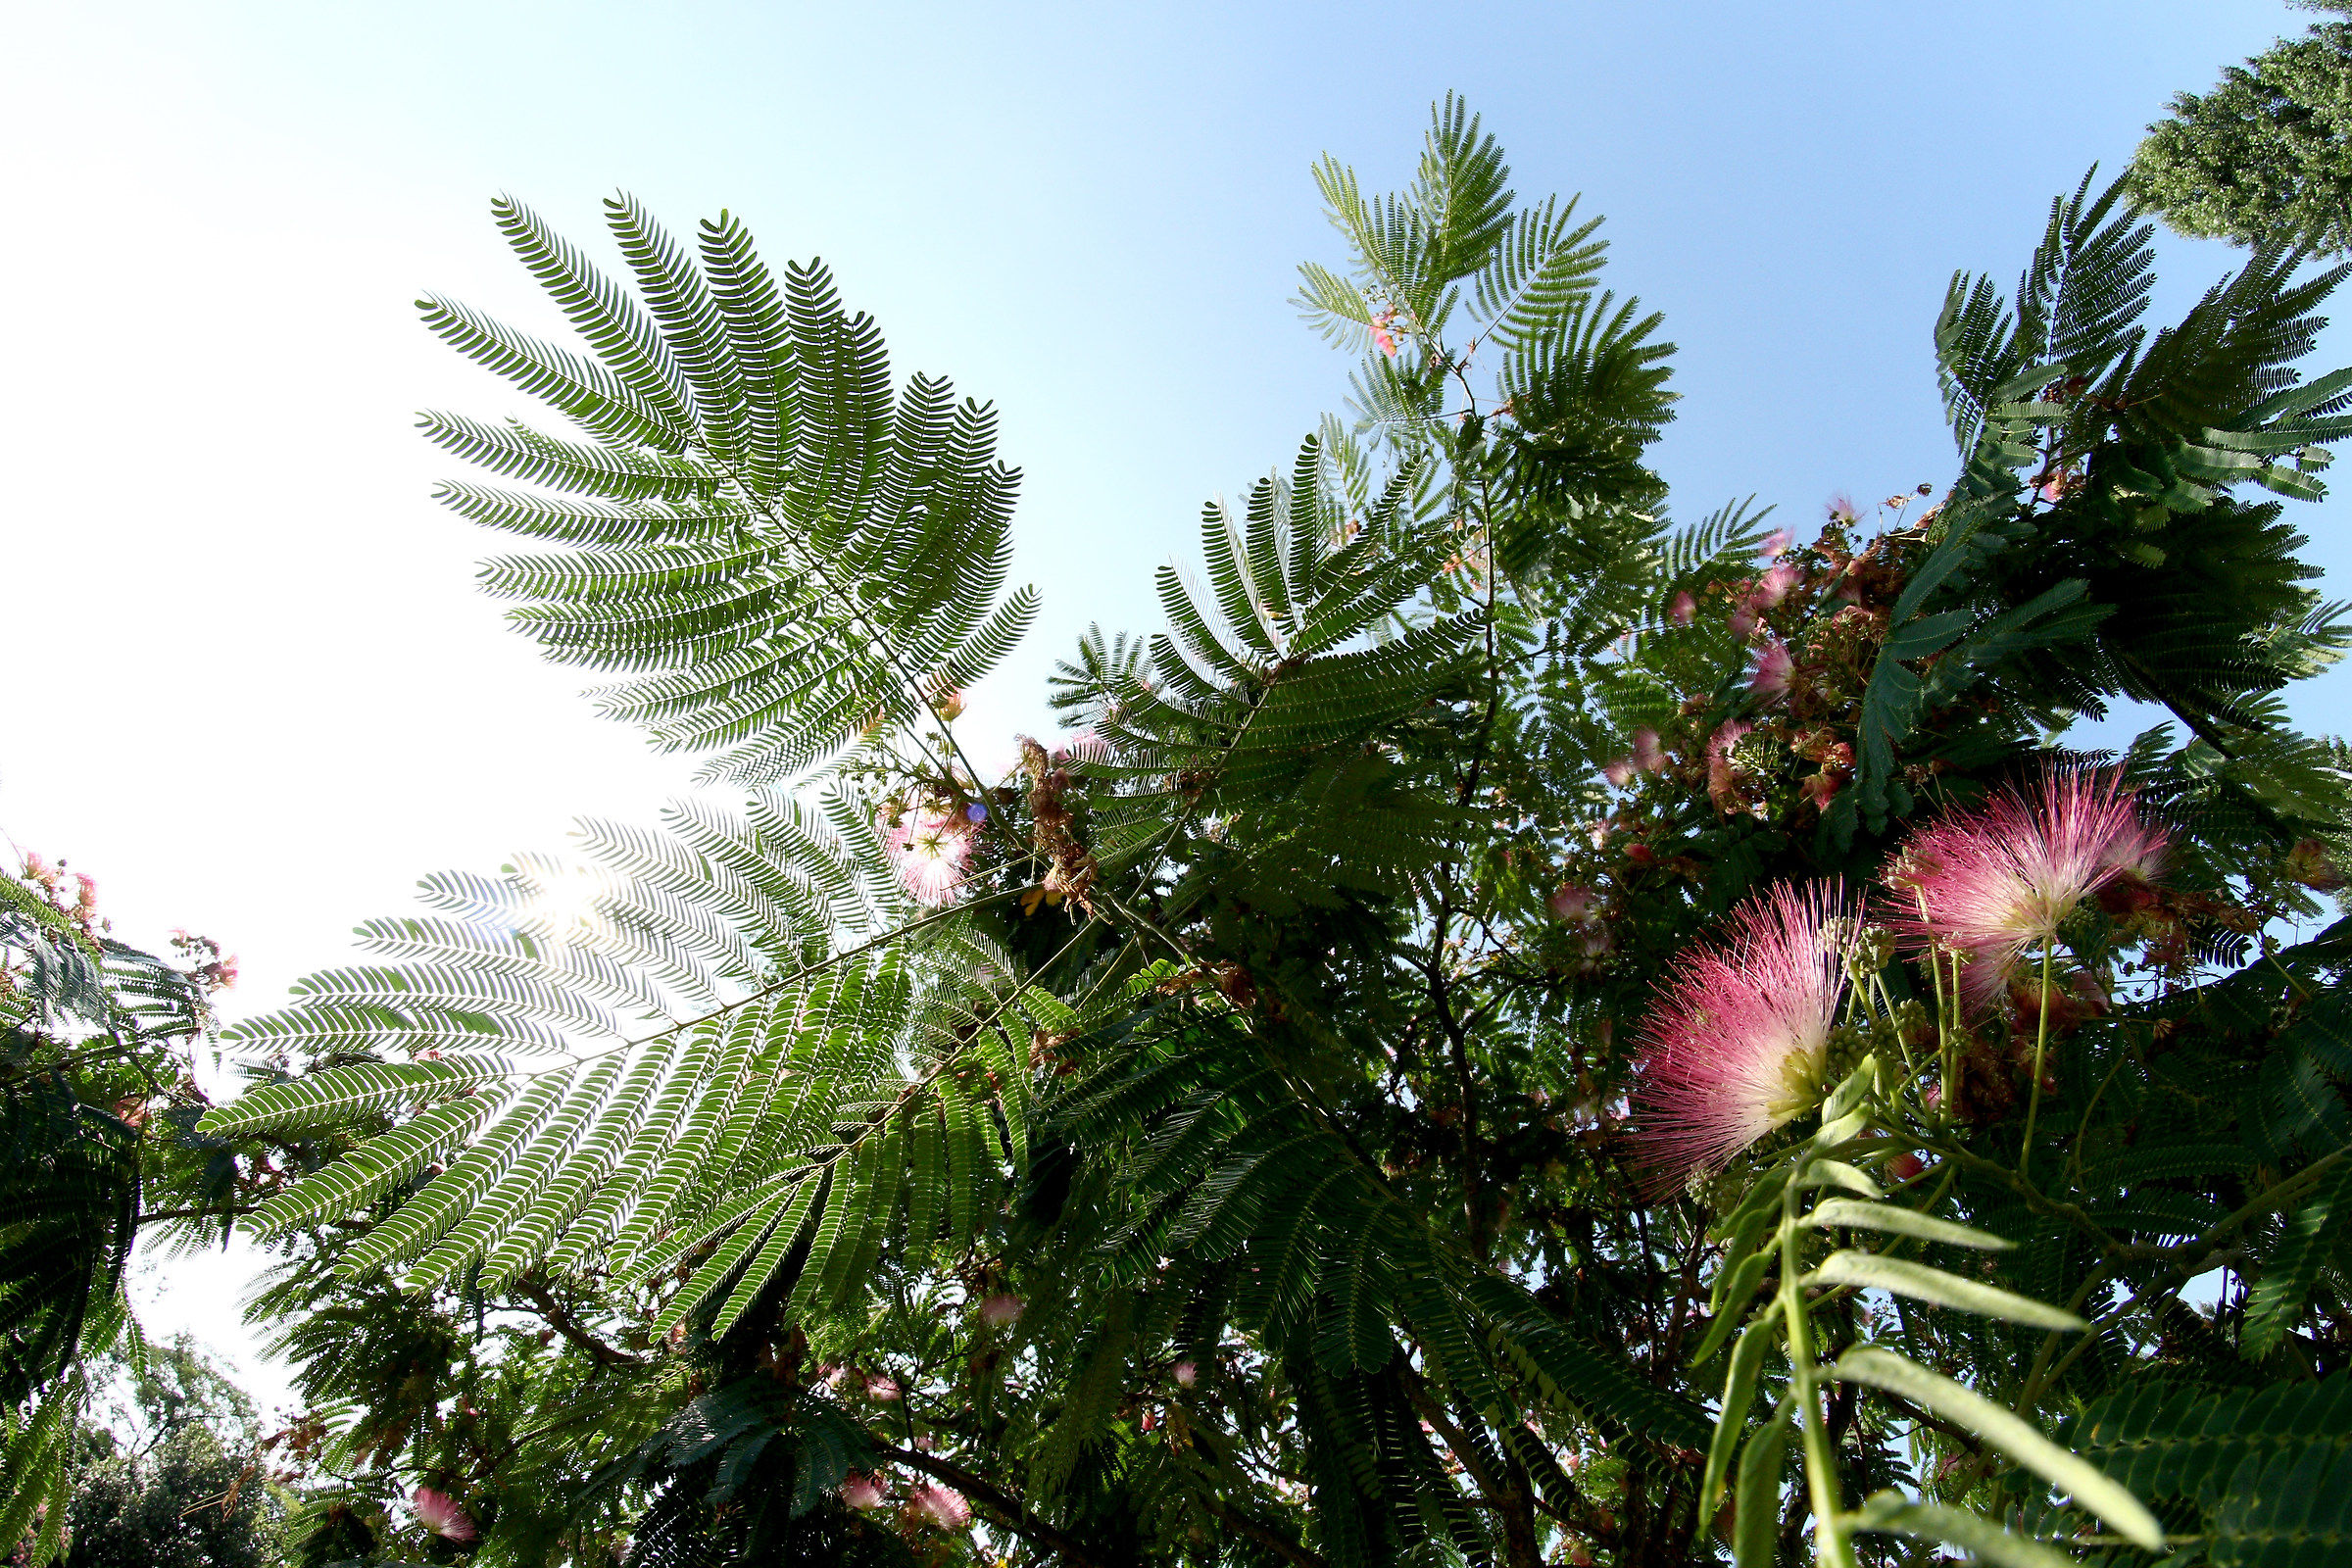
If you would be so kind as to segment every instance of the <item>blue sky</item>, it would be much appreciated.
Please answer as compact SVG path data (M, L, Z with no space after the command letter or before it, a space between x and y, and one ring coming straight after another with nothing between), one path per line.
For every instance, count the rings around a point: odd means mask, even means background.
M940 372L1002 407L1004 454L1027 470L1015 571L1046 596L1038 633L974 712L1005 731L1036 723L1042 670L1087 622L1152 627L1151 569L1191 549L1200 501L1245 490L1344 396L1345 369L1286 305L1298 261L1337 259L1307 170L1328 149L1383 188L1406 177L1433 98L1459 89L1509 148L1522 195L1579 191L1614 245L1609 282L1665 312L1685 403L1658 455L1685 518L1749 493L1807 524L1833 491L1867 499L1951 477L1927 333L1955 267L2014 279L2055 195L2096 162L2116 172L2164 102L2309 20L2271 0L1209 6L301 3L119 4L28 10L0 68L0 122L14 172L0 271L13 311L0 429L13 493L0 535L16 648L0 828L98 875L126 937L153 942L171 924L213 931L245 956L241 1010L270 1006L300 972L343 958L354 921L402 907L417 873L556 842L577 813L645 818L690 770L597 718L468 586L489 542L425 499L444 463L410 428L416 407L521 411L416 326L411 300L429 287L553 330L487 220L488 198L509 190L589 239L603 193L628 187L682 231L723 205L746 217L770 257L823 255L891 337L899 369ZM231 1304L245 1256L154 1272L151 1316L239 1348ZM2166 237L2156 317L2175 318L2236 253ZM2340 592L2352 569L2342 500L2298 510ZM2352 691L2339 670L2301 705L2312 727L2344 729ZM2352 334L2334 331L2320 361L2352 363Z

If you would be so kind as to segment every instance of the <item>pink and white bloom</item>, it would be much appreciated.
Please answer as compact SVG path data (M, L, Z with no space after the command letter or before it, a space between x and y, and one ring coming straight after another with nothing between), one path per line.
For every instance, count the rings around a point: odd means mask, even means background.
M1767 535L1759 547L1759 555L1766 560L1774 560L1790 549L1794 541L1793 531L1784 528Z
M419 1524L434 1535L453 1542L468 1542L476 1539L475 1525L466 1511L448 1495L431 1488L419 1485L413 1493L410 1506Z
M1547 906L1555 918L1568 922L1583 923L1597 918L1599 910L1597 895L1588 887L1571 883L1557 888L1547 899Z
M1750 691L1766 703L1776 702L1788 693L1793 670L1793 660L1787 646L1776 639L1767 645L1749 681Z
M867 1398L880 1402L898 1401L902 1396L901 1386L894 1378L881 1374L873 1374L866 1377L863 1384L863 1391Z
M1830 1036L1845 994L1846 978L1831 922L1851 917L1838 884L1821 881L1802 887L1784 883L1734 910L1727 939L1687 953L1669 977L1643 1034L1634 1105L1640 1120L1641 1160L1651 1168L1656 1191L1670 1191L1697 1170L1720 1168L1750 1144L1813 1109L1820 1102Z
M961 885L971 852L976 825L959 810L928 803L911 809L883 833L885 847L908 895L924 906L939 907L953 902Z
M1664 770L1667 761L1658 733L1654 728L1645 725L1638 727L1635 733L1631 761L1640 771L1655 773Z
M886 1499L885 1490L879 1475L862 1475L854 1473L844 1480L839 1490L844 1502L853 1508L862 1511L869 1511L883 1506Z
M1636 771L1632 757L1614 759L1601 768L1605 779L1613 788L1625 788L1632 782Z
M1677 626L1690 626L1696 614L1696 600L1690 591L1677 591L1671 600L1668 612L1670 620Z
M1777 608L1802 580L1802 569L1792 564L1775 565L1761 575L1751 593L1751 600L1760 611Z
M1180 1386L1189 1390L1198 1384L1199 1370L1197 1362L1189 1357L1176 1362L1171 1369L1175 1382Z
M993 1327L1005 1327L1017 1321L1025 1309L1025 1300L1009 1293L997 1293L983 1299L979 1305L979 1314L983 1322Z
M936 1483L922 1482L910 1487L907 1495L908 1505L940 1528L947 1530L962 1529L970 1524L972 1516L968 1502L959 1493Z
M2055 942L2058 927L2084 902L2127 875L2143 879L2158 869L2169 838L2162 828L2141 819L2134 792L2123 785L2120 768L2050 768L2028 791L2002 790L1973 811L1950 814L1913 834L1885 876L1897 897L1888 909L1892 922L1911 948L1965 955L1960 983L1964 997L1980 1007L1999 997L2029 952Z

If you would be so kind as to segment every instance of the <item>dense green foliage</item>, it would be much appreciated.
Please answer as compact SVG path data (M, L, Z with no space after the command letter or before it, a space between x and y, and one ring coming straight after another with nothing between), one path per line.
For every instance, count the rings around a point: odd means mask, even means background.
M0 876L0 1543L31 1542L36 1557L60 1542L91 1393L90 1364L112 1352L138 1358L144 1351L122 1288L124 1269L142 1220L159 1219L185 1241L216 1239L233 1219L238 1190L251 1184L257 1161L192 1130L207 1103L192 1075L192 1048L212 1029L210 996L234 980L234 961L209 940L178 933L172 961L132 949L109 935L90 877L27 855L19 874Z
M1675 410L1660 320L1602 285L1604 247L1571 201L1518 202L1499 146L1449 99L1407 191L1373 197L1335 160L1316 172L1344 255L1301 271L1307 322L1355 361L1350 401L1233 508L1204 509L1200 582L1161 572L1162 632L1091 632L1057 668L1051 700L1073 731L999 777L975 769L956 720L1032 611L1004 582L1014 474L994 458L992 414L930 376L895 383L879 332L815 264L770 271L732 216L679 244L626 198L608 205L626 287L511 201L495 219L585 345L546 345L437 298L427 325L567 418L563 431L428 415L426 433L493 477L446 486L454 509L531 545L484 572L553 657L611 674L600 700L746 796L739 811L681 801L657 828L585 822L571 851L424 880L424 912L363 926L367 960L306 979L289 1006L231 1031L257 1082L191 1128L282 1260L264 1300L311 1411L269 1448L303 1484L292 1561L674 1564L1012 1560L1089 1565L1767 1560L1919 1561L1923 1537L2018 1563L2140 1554L2157 1517L2221 1561L2288 1562L2300 1539L2184 1445L2183 1403L2229 1392L2234 1461L2320 1475L2341 1455L2352 1130L2351 926L2320 925L2352 822L2345 755L2289 729L2279 694L2346 650L2283 506L2317 498L2352 379L2300 371L2340 273L2266 248L2171 326L2149 330L2150 229L2119 189L2061 197L2016 289L1956 277L1933 339L1961 471L1793 536L1739 505L1677 526L1647 453ZM2113 761L2173 848L2047 938L2040 982L1960 1005L1937 968L1876 954L1791 1108L1720 1172L1662 1158L1658 987L1752 895L1828 874L1863 887L1918 827L2070 760L2066 730L2128 702L2167 714Z
M2135 194L2182 233L2251 243L2305 243L2335 252L2352 246L2352 22L2325 22L2226 73L2207 94L2180 93L2135 155L2131 176ZM2342 0L2321 0L2311 8L2344 12Z
M138 1346L132 1355L100 1363L100 1381L126 1394L108 1424L85 1422L74 1461L64 1561L74 1568L267 1568L282 1560L282 1499L269 1472L265 1438L253 1402L185 1337L167 1345Z

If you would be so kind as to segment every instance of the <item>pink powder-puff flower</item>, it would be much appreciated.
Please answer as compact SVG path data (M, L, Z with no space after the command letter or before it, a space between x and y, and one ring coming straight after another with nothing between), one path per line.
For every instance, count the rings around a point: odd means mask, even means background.
M1766 560L1773 560L1789 550L1795 541L1791 529L1779 529L1765 537L1759 548L1759 555Z
M1691 593L1686 590L1676 592L1670 603L1668 613L1669 618L1676 626L1690 626L1696 614L1696 601Z
M1563 884L1547 898L1547 906L1555 918L1568 922L1582 923L1596 918L1598 911L1598 898L1591 889L1577 884Z
M1641 726L1636 729L1631 760L1638 770L1653 773L1664 770L1667 762L1657 730L1648 726Z
M1776 702L1786 695L1789 687L1793 669L1792 657L1785 644L1775 640L1766 647L1749 681L1750 691L1766 704Z
M886 1500L885 1490L879 1475L862 1475L853 1473L842 1482L839 1491L841 1497L850 1507L862 1511L869 1511L883 1506Z
M943 1530L956 1530L965 1528L970 1524L972 1516L968 1502L959 1493L936 1483L922 1482L910 1487L906 1500L912 1509Z
M1670 1192L1695 1171L1721 1168L1742 1149L1818 1106L1832 1030L1846 990L1845 966L1832 935L1835 921L1851 917L1838 884L1824 882L1802 888L1785 883L1735 909L1726 940L1687 953L1667 980L1643 1034L1634 1105L1640 1118L1640 1161L1649 1167L1654 1191Z
M1784 564L1772 567L1761 575L1751 593L1751 599L1760 611L1777 608L1802 580L1802 570L1795 565Z
M975 825L962 811L927 804L909 810L898 824L887 828L883 836L886 849L908 895L924 906L939 907L953 902L959 890L972 848Z
M1371 318L1370 328L1375 345L1384 356L1394 358L1397 352L1397 345L1394 333L1393 326L1398 312L1394 308L1382 311Z
M1636 771L1633 760L1628 757L1614 760L1605 764L1602 769L1604 778L1613 788L1625 788L1632 782Z
M418 1486L411 1496L411 1508L419 1524L432 1534L453 1542L470 1542L476 1538L475 1525L466 1510L447 1494L425 1486Z
M1758 613L1751 598L1742 598L1734 608L1727 618L1727 626L1734 637L1744 639L1751 635L1757 626Z
M902 1396L902 1388L895 1379L883 1374L870 1374L863 1381L863 1391L867 1398L881 1402L897 1401Z
M983 1299L979 1305L979 1314L983 1322L993 1327L1005 1327L1017 1321L1025 1309L1025 1301L1017 1296L1007 1293L997 1293Z
M1197 1362L1189 1357L1175 1362L1171 1370L1175 1382L1182 1388L1191 1389L1197 1385L1199 1378L1199 1368Z
M1965 998L1980 1006L2000 997L2029 951L2053 943L2059 926L2084 902L2123 878L2158 869L2168 841L2163 828L2141 820L2134 792L2123 785L2120 769L2053 767L2025 791L2001 790L1975 810L1948 815L1914 834L1884 877L1896 894L1888 914L1909 948L1965 955L1960 984Z

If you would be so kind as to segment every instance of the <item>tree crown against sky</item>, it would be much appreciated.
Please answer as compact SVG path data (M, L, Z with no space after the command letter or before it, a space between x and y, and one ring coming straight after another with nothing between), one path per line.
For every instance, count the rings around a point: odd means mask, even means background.
M1496 148L1442 116L1413 190L1384 202L1328 164L1323 186L1352 255L1301 283L1318 323L1359 358L1354 409L1206 530L1206 586L1164 578L1165 638L1088 640L1058 685L1083 732L985 776L961 757L960 690L1024 613L1001 583L1010 476L991 464L986 412L889 377L878 336L811 268L765 274L727 222L677 248L626 203L613 213L637 304L514 207L499 220L586 331L588 353L533 345L450 303L429 308L444 333L541 391L578 427L549 436L439 417L435 433L538 493L452 487L468 515L560 542L491 570L550 653L628 678L606 702L750 783L817 761L830 811L760 793L743 819L683 808L662 832L599 828L582 857L433 881L428 916L368 928L379 964L322 975L249 1039L318 1072L213 1124L303 1131L309 1152L239 1179L292 1248L276 1296L318 1410L309 1555L595 1555L631 1531L639 1557L950 1554L970 1535L1075 1561L1259 1554L1269 1561L1597 1550L1634 1562L1705 1552L1720 1482L1711 1458L1690 1342L1741 1327L1736 1282L1765 1239L1749 1222L1833 1080L1920 1145L1849 1152L1882 1179L1906 1157L1942 1212L2029 1244L1994 1276L2027 1296L2082 1286L2129 1309L2081 1356L1951 1314L1900 1321L1914 1355L2046 1418L2114 1391L2151 1344L2176 1395L2329 1369L2336 1337L2326 1147L2341 1130L2328 942L2277 956L2294 998L2264 1013L2225 981L2266 917L2311 916L2341 817L2339 758L2283 730L2272 699L2341 646L2268 489L2314 495L2333 394L2292 384L2325 287L2267 256L2167 334L2141 332L2145 229L2088 188L2062 203L2016 294L1963 280L1939 324L1939 356L1967 471L1950 491L1837 510L1817 539L1776 538L1740 508L1677 530L1645 460L1671 409L1656 322L1604 295L1582 216L1511 198ZM1711 1079L1634 1030L1749 892L1839 870L1860 884L1917 825L1994 808L2070 716L2123 696L2166 705L2185 733L2151 735L2125 760L2133 808L2166 823L2168 860L2103 879L2042 969L1938 1037L1936 1073L1907 1086L1851 1069L1911 1047L1917 968L1866 1033L1778 1053L1753 1160L1660 1191L1640 1084ZM1851 1494L1906 1477L1979 1516L2055 1500L2034 1477L1888 1397L1823 1386L1822 1430ZM2228 1253L2270 1287L2217 1318L2216 1345L2167 1313L2180 1265ZM2034 1126L2082 1222L2067 1229L1975 1160L2018 1167ZM1833 1348L1885 1327L1833 1284L1751 1327L1807 1319ZM1738 1356L1776 1400L1798 1374L1744 1329ZM2163 1403L2116 1414L2142 1452L2168 1436ZM2192 1530L2209 1501L2150 1493ZM1784 1223L1771 1247L1828 1262Z
M1677 528L1643 456L1674 410L1658 320L1603 285L1596 229L1570 202L1518 203L1497 146L1448 103L1407 191L1374 198L1335 160L1318 174L1346 258L1301 273L1309 321L1357 359L1352 402L1239 505L1203 514L1204 583L1161 574L1165 634L1087 637L1055 680L1074 732L984 776L956 721L1029 612L1003 580L1014 474L994 460L991 413L925 376L895 382L879 332L814 265L770 270L732 217L680 244L625 197L609 208L629 289L514 203L495 217L587 345L559 349L437 298L427 322L569 419L562 432L434 414L427 432L495 476L447 486L451 506L532 546L485 571L552 657L617 676L599 701L753 793L741 816L682 804L659 830L589 823L576 853L427 879L427 913L364 927L372 962L319 975L237 1039L278 1073L198 1129L215 1139L301 1131L310 1174L253 1171L246 1200L292 1250L271 1298L315 1406L311 1556L422 1550L513 1561L741 1554L956 1555L973 1534L1045 1559L1341 1562L1588 1552L1664 1563L1710 1551L1733 1454L1741 1495L1778 1497L1777 1428L1712 1439L1691 1357L1739 1328L1766 1258L1886 1270L1755 1219L1835 1165L1916 1220L1857 1207L1838 1223L1963 1247L1930 1219L2024 1244L1990 1265L2007 1300L2068 1297L2102 1329L2061 1353L2048 1313L2006 1324L1954 1296L1887 1318L1835 1279L1791 1276L1740 1340L1734 1374L1802 1414L1808 1479L1780 1535L1964 1530L2016 1504L2065 1534L2068 1487L1846 1351L1896 1334L1912 1366L2055 1419L2125 1396L2152 1358L2172 1394L2330 1370L2341 1309L2325 1223L2342 1132L2335 934L2278 953L2266 926L2316 916L2345 819L2340 756L2284 728L2276 695L2343 650L2277 500L2316 496L2344 378L2297 372L2335 276L2266 251L2172 327L2146 330L2147 228L2113 190L2062 197L2017 290L1957 278L1936 335L1962 478L1833 513L1811 540L1736 506ZM1698 1166L1673 1158L1677 1081L1704 1099L1726 1080L1674 1046L1659 994L1762 892L1832 874L1863 888L1926 826L1996 820L2076 717L2127 697L2170 710L2097 786L2143 850L2082 883L2044 929L1975 938L1976 971L1868 966L1875 1001L1760 1059L1779 1077ZM2187 1331L2183 1271L2226 1254L2261 1294ZM1951 1514L1847 1513L1892 1482ZM2177 1417L2162 1402L2114 1417L2147 1452ZM2207 1528L2200 1495L2152 1492L2175 1525ZM1773 1334L1803 1319L1819 1359L1782 1361ZM2267 1011L2243 1003L2269 965L2294 994Z

